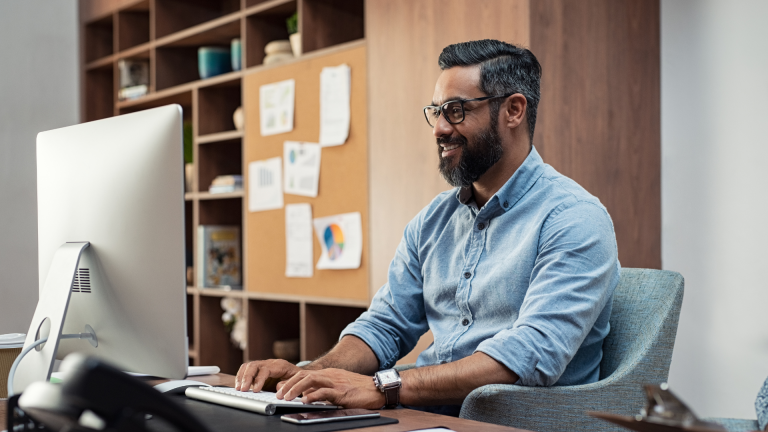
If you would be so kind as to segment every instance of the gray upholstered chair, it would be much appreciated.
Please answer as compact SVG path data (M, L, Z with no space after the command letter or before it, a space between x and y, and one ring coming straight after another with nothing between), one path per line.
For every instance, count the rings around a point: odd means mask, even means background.
M683 277L677 272L642 269L622 269L620 281L614 296L610 333L604 341L600 381L585 385L541 388L510 385L486 385L475 390L464 400L460 416L465 418L543 432L550 431L626 431L617 426L588 416L585 411L602 411L625 415L636 415L646 403L642 384L666 382L675 339L684 286Z
M706 418L702 420L718 423L725 427L729 432L736 432L755 431L759 430L758 424L757 420L742 419L728 418Z

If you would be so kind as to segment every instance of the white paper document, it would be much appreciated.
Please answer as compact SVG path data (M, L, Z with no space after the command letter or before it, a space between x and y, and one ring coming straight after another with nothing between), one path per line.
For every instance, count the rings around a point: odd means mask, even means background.
M260 108L260 117L261 135L265 136L288 132L293 130L294 118L294 106L295 80L290 79L284 81L263 85L260 88L259 98Z
M360 267L362 250L362 229L361 216L359 212L355 212L314 219L314 229L322 248L322 253L316 269L355 269Z
M248 179L248 207L250 212L279 209L283 207L282 174L282 163L280 157L259 161L254 161L249 164Z
M310 204L306 203L288 204L285 207L286 229L286 277L304 277L308 278L313 276L313 252L312 225L312 213Z
M319 144L287 141L284 144L284 152L283 156L284 166L284 193L291 194L313 197L317 197L318 193L321 153L321 148Z
M321 71L320 100L320 137L319 141L322 146L334 146L344 144L348 138L350 125L351 71L349 65L343 64L335 67L326 67Z

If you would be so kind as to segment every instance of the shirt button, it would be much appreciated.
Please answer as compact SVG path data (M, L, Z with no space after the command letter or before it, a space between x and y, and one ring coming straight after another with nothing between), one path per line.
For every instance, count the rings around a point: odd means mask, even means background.
M479 230L483 230L485 228L485 224L484 223L480 223L479 222L478 227Z
M467 279L471 277L471 273L469 272L465 272L464 275L465 278Z
M508 200L507 202L506 200L503 204L503 207L506 208L509 206Z
M469 324L469 320L465 318L465 319L462 320L462 324L463 326L467 326Z

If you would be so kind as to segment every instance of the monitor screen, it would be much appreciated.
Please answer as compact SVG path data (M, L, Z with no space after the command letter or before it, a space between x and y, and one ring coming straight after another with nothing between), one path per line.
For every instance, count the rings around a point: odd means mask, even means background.
M47 317L51 334L45 345L29 353L21 362L14 381L15 393L30 382L49 377L48 357L62 358L73 351L96 356L124 370L177 379L186 376L188 357L186 306L182 118L181 106L171 105L39 133L37 140L38 232L40 299L24 345L29 347L39 336L42 323ZM72 242L87 242L76 265L62 265L63 245ZM92 328L98 340L98 346L76 339L56 339L57 334L82 333L87 325ZM68 281L63 293L59 279Z

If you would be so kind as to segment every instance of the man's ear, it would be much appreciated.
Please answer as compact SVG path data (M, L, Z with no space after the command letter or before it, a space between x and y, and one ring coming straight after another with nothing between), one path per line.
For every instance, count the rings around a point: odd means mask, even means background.
M508 97L501 106L502 107L501 114L503 115L502 122L508 128L513 129L523 124L526 115L527 107L527 99L521 94L517 93Z

